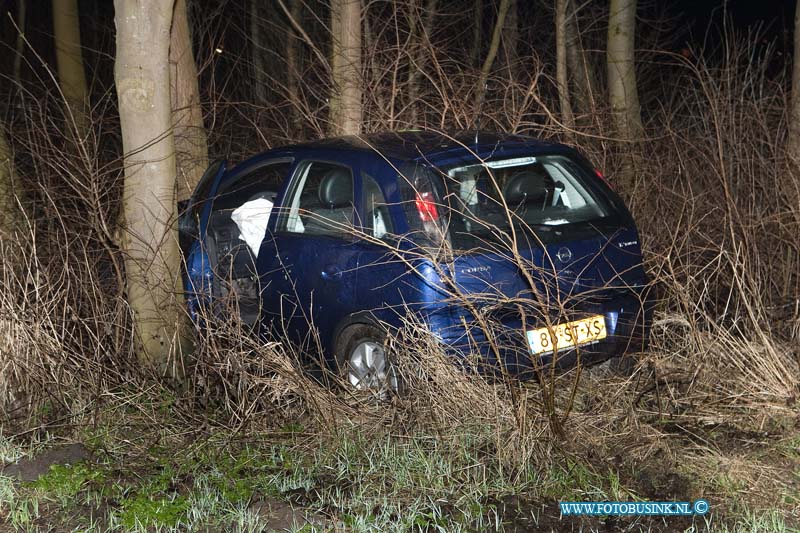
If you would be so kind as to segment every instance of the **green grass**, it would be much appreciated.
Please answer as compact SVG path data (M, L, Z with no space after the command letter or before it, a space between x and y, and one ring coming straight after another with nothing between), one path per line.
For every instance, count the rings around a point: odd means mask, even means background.
M128 530L144 528L154 526L171 528L176 526L185 516L191 504L187 497L178 495L154 497L150 494L144 492L133 497L124 500L118 513L114 513L115 520L123 527Z
M341 427L335 434L324 436L305 434L300 426L260 436L251 434L247 441L233 441L223 430L186 443L169 425L145 435L121 428L96 426L84 441L94 445L94 462L54 466L36 482L19 484L0 476L0 519L20 531L35 531L46 525L74 531L172 531L201 530L264 531L268 517L253 512L253 501L284 502L332 525L352 531L469 531L496 530L515 513L528 516L530 525L538 523L543 505L554 509L557 500L595 501L640 499L617 470L586 462L579 457L554 455L543 464L526 464L512 468L501 463L493 448L494 438L486 428L476 427L440 439L427 435L397 435L387 432L364 432L354 427ZM778 510L755 512L741 504L736 516L721 523L713 514L688 531L717 531L728 533L793 531ZM743 490L739 484L717 475L707 485L721 494ZM13 459L29 453L21 446L0 437L0 451ZM292 531L325 531L325 525L306 525L299 513L297 523L286 525Z
M74 508L85 506L96 508L107 505L106 525L108 530L189 529L212 527L257 530L264 524L247 510L251 501L267 498L291 502L323 515L334 515L339 523L355 531L402 531L426 529L455 531L481 529L498 520L488 497L523 490L528 481L517 483L497 470L497 465L485 464L474 450L468 437L459 447L445 446L428 437L398 439L384 434L374 439L363 436L354 438L344 436L314 445L291 438L289 443L241 446L233 452L215 441L180 452L161 445L148 450L148 463L133 462L126 467L110 458L103 464L56 465L36 482L16 486L4 477L0 505L12 518L14 526L23 528L42 516L50 522L74 525L66 519ZM47 513L40 513L37 505L48 502ZM81 529L93 529L90 522L77 523Z
M11 478L0 476L0 522L4 522L16 529L21 530L33 530L33 523L39 516L39 502L38 498L26 496L19 491Z
M89 483L102 484L106 473L101 469L81 462L76 464L59 465L59 464L51 465L48 472L28 485L36 492L46 497L54 499L63 505L76 497Z

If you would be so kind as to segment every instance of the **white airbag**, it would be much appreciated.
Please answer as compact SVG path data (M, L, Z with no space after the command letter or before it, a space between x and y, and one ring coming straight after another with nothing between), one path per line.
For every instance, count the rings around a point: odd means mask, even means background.
M245 241L256 257L257 257L266 232L270 214L274 204L269 200L262 198L259 198L246 202L233 211L231 215L231 219L237 226L240 232L240 238Z

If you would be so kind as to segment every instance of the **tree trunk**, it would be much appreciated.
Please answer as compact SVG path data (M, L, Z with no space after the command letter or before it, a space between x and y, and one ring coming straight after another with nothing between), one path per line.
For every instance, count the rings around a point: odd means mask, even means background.
M476 89L476 109L481 106L485 94L488 77L491 72L499 47L502 31L505 23L505 19L511 5L511 0L501 0L488 52L481 69Z
M482 34L483 10L483 0L474 0L473 11L473 20L472 27L473 31L472 40L472 44L470 56L470 66L477 66L479 60L481 48Z
M794 26L795 27L794 38L794 49L792 79L790 119L789 126L788 152L794 163L800 166L800 0L798 0L796 6Z
M287 95L291 100L292 105L290 113L291 126L290 133L291 137L299 137L302 131L303 125L301 109L302 104L299 97L300 83L300 74L302 67L301 56L300 37L292 24L287 29L286 52L287 84ZM299 0L290 0L290 18L300 25L302 18L302 9L303 3Z
M52 5L56 58L59 82L65 102L67 120L76 139L83 139L86 134L88 125L87 108L87 88L82 57L78 7L77 0L52 0Z
M13 74L14 80L17 85L16 89L19 90L21 87L21 70L25 46L24 34L26 25L26 12L27 0L18 0L18 9L16 23L18 28L18 32L16 37L15 52L13 67Z
M332 43L332 71L333 91L330 99L331 125L334 135L357 135L361 129L362 114L361 65L361 7L360 0L333 0L331 17Z
M557 0L556 5L556 19L557 82L561 114L562 122L564 126L568 131L568 135L572 137L572 131L574 128L574 123L572 109L570 99L570 91L568 82L567 61L567 45L566 41L567 25L567 0Z
M575 91L573 100L576 104L572 109L577 109L578 113L585 115L593 115L595 108L594 93L594 82L595 78L592 66L587 57L583 44L578 23L577 8L567 11L566 32L567 69L570 74L569 78L573 83Z
M252 44L251 48L252 54L251 58L255 84L254 90L255 102L259 107L267 103L267 79L265 69L264 51L266 47L262 26L262 16L259 8L262 4L264 0L250 0L250 31Z
M608 30L607 51L607 62L610 105L618 137L628 140L640 140L643 134L635 70L634 53L634 45L636 10L637 0L611 0Z
M172 115L174 130L177 164L177 200L188 199L208 165L208 145L199 93L198 74L192 48L192 42L188 21L186 0L175 0L172 21L169 46L170 88Z
M152 364L161 371L168 371L171 356L179 357L184 310L180 289L178 241L174 225L176 169L170 91L169 50L173 0L115 0L116 49L115 72L124 155L124 183L123 208L125 231L120 244L125 255L127 297L134 316L134 324L138 342L137 351L141 362Z
M512 0L507 14L505 20L502 38L509 78L513 80L518 80L519 68L519 4L518 0Z
M14 194L13 177L13 159L11 151L7 142L4 130L0 124L0 238L12 236L16 228L17 216L16 218L17 207Z
M418 127L418 107L417 103L419 92L419 81L422 70L423 59L430 42L430 37L435 16L438 5L438 0L426 0L424 7L424 12L422 16L418 17L417 6L415 2L410 3L411 11L409 19L409 43L410 47L408 76L406 84L407 104L410 112L409 117L409 127ZM422 22L420 27L418 20Z

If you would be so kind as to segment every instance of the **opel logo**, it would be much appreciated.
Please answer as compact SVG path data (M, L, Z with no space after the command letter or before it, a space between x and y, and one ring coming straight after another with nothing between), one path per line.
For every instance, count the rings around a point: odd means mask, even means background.
M562 247L557 251L556 256L560 262L565 263L572 259L573 255L570 249L566 247Z

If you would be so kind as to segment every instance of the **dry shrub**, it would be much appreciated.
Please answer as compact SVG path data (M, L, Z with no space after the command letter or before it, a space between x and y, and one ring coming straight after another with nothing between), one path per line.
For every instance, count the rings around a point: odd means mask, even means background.
M3 259L0 306L3 328L3 348L0 352L0 384L3 394L1 399L4 406L11 404L7 415L25 416L34 408L47 403L60 417L69 414L73 407L80 408L91 398L100 394L110 383L118 380L126 366L117 353L106 351L114 348L115 330L125 323L116 306L121 304L97 292L90 266L70 263L79 260L86 261L85 250L78 246L63 258L41 257L33 244L23 246L13 243L2 243ZM78 270L82 270L88 279L83 279Z
M393 403L396 413L394 422L411 433L434 434L444 443L461 444L464 435L473 435L483 447L505 467L520 473L533 461L550 453L553 445L550 421L541 398L542 390L534 384L525 385L515 380L478 373L476 361L464 361L446 353L433 335L418 323L409 320L396 336L391 337L388 345L395 358L402 381L402 396ZM558 383L568 390L575 378L571 376L562 376Z
M800 186L784 148L787 100L780 80L771 79L764 73L774 58L766 57L759 63L750 62L756 51L751 43L731 35L726 41L720 66L712 67L707 61L680 62L672 83L680 88L653 121L664 135L645 141L642 148L650 155L643 163L631 198L649 253L651 269L665 296L661 324L682 324L679 334L655 336L657 351L677 351L686 358L682 366L696 372L692 383L703 383L737 406L779 405L798 395L798 358L793 347L800 318L795 305L800 295L800 241L795 233L800 215Z
M35 271L27 264L20 274L7 266L21 263L23 258L21 251L17 246L3 242L0 245L0 256L2 256L2 290L0 294L0 308L2 312L0 320L0 394L4 411L13 416L21 410L25 415L29 394L34 390L43 391L41 373L34 369L46 369L48 360L57 353L60 343L58 327L53 323L52 308L53 300L49 297L43 302L17 298L27 293L30 280L26 278Z
M0 239L0 316L5 327L4 346L0 353L0 386L5 394L0 397L0 405L14 404L8 414L13 418L28 415L44 405L60 417L82 408L113 384L122 382L130 369L130 325L127 307L122 297L123 272L112 241L114 205L108 201L114 196L117 165L102 166L98 140L93 136L76 145L55 132L67 130L67 126L58 120L58 99L49 94L42 98L23 95L25 117L16 117L9 132L15 153L15 191L20 209L15 214L16 231ZM104 122L98 121L95 126L98 130Z
M202 310L202 319L209 327L198 332L199 342L197 350L189 359L187 378L190 398L196 398L198 405L211 406L223 412L220 421L224 424L229 423L239 428L248 427L280 426L284 424L301 420L315 427L333 428L338 420L357 416L355 411L331 388L308 374L307 355L300 353L298 347L287 342L265 341L239 320L204 314L207 310Z

